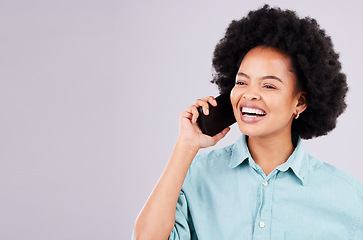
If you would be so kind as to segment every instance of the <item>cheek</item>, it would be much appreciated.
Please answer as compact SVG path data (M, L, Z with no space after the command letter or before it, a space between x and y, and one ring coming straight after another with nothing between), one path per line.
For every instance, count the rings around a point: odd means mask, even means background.
M241 97L241 91L239 91L235 86L231 91L230 95L230 99L233 107L236 106L239 101Z
M241 92L235 87L234 87L231 92L230 95L230 99L234 115L237 122L239 122L241 121L240 117L240 113L238 108L237 107L240 100Z
M289 96L285 95L280 95L282 96L276 97L267 98L265 99L269 104L271 109L272 108L275 110L280 110L282 114L283 112L289 115L291 111L292 113L294 108L294 103L293 99Z

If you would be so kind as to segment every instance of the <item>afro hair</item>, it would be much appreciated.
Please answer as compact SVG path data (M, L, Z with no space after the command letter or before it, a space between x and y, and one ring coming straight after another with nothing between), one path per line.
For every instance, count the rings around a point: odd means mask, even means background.
M308 17L300 19L295 12L290 10L283 10L266 5L256 11L252 11L245 17L240 20L231 22L224 37L218 43L214 51L213 62L215 73L211 82L217 84L221 94L232 90L235 84L235 79L240 63L248 51L257 46L265 46L278 49L290 56L298 79L298 88L306 92L306 100L307 108L299 118L294 120L292 126L292 132L304 139L308 139L324 135L335 128L337 118L346 108L345 98L348 88L345 75L341 71L341 65L338 54L334 51L331 39L319 26L315 19Z

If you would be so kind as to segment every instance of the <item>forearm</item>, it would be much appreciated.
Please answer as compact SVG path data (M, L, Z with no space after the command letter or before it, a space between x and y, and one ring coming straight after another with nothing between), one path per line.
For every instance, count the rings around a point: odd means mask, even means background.
M145 205L137 218L134 231L135 239L167 239L174 226L175 218L175 214L178 197L188 170L191 163L198 151L198 149L191 147L186 144L179 142L177 142L166 167L157 184L148 199Z

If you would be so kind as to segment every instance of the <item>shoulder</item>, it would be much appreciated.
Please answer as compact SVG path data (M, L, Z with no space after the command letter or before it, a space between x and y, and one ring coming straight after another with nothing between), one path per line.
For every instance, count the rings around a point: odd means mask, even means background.
M196 165L200 165L214 163L224 163L231 157L233 149L234 144L218 149L214 149L207 153L201 153L197 154L192 163L191 167L196 167Z
M212 181L230 173L231 169L228 167L231 159L234 144L218 149L214 149L207 153L200 153L195 156L189 169L185 180L183 185L190 185L187 183L191 183L191 185L200 184L207 181Z
M322 182L326 182L330 186L337 189L337 191L341 191L345 193L349 193L350 197L354 196L360 203L363 208L363 184L357 179L349 173L330 164L319 160L311 156L309 156L310 163L310 167L309 174L311 178Z

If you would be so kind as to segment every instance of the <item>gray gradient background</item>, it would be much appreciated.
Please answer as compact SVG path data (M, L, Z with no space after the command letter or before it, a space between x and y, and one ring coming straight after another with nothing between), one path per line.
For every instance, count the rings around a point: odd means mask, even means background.
M262 1L114 1L59 0L55 1L35 0L31 1L1 0L0 6L0 240L34 239L39 240L68 240L129 239L134 221L163 170L177 138L179 114L197 98L209 95L217 95L217 88L209 82L212 73L211 60L214 47L231 21L243 17L248 11L264 5ZM294 9L302 16L309 15L317 19L320 24L332 37L336 50L340 53L344 71L348 77L350 89L347 99L349 105L345 113L339 119L337 128L327 136L303 142L311 155L345 170L363 182L363 163L361 137L363 133L362 92L363 86L362 75L363 37L361 9L363 5L358 1L266 1L272 5ZM216 147L222 147L235 141L241 134L235 125L231 132Z

